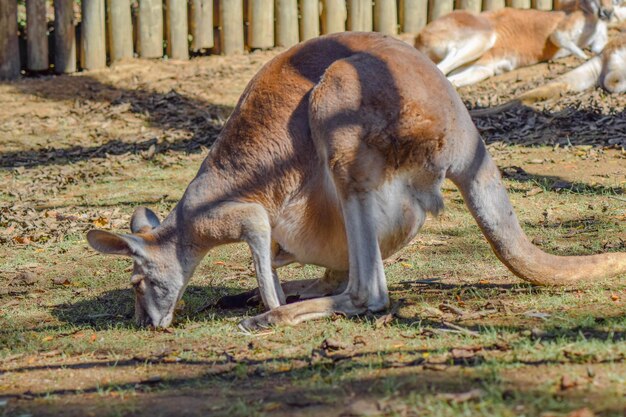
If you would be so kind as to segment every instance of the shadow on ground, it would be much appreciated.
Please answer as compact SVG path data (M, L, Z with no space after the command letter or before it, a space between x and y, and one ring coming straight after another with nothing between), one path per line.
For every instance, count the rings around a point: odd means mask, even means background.
M226 116L232 111L232 107L216 105L189 98L173 90L167 93L161 93L139 89L125 89L102 83L87 74L79 76L60 76L13 84L16 90L23 94L32 95L51 101L61 101L74 100L74 115L79 116L90 111L100 111L111 117L116 117L119 112L128 111L146 116L149 123L164 130L185 130L191 133L191 138L160 143L157 151L199 152L201 148L211 146L221 129ZM20 166L29 167L57 164L67 164L94 158L146 151L157 142L155 138L136 142L126 142L119 140L112 140L105 143L91 146L78 145L67 148L48 148L35 150L14 152L0 152L0 167L8 168ZM85 105L86 100L103 103L107 106L93 110Z

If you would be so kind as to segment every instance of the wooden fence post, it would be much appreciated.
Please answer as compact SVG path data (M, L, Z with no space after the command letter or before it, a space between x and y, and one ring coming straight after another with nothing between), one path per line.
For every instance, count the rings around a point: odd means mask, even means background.
M276 9L276 43L278 46L289 47L299 43L298 26L298 9L297 0L276 0L275 11Z
M107 0L108 33L110 56L111 62L133 57L133 41L131 15L130 0Z
M552 0L533 0L532 3L532 7L539 10L552 10L553 8Z
M266 49L274 46L274 0L249 0L248 7L248 20L249 24L248 31L248 46L251 48L259 48Z
M477 13L480 13L482 9L482 1L480 0L457 0L457 3L456 8L465 10Z
M522 9L526 9L531 7L531 0L507 0L507 6L509 7Z
M429 20L432 21L451 12L454 4L453 0L430 0L430 9Z
M428 0L400 0L400 20L402 32L407 33L417 33L427 24L428 8Z
M188 26L187 5L186 1L178 0L166 0L166 28L167 50L168 57L175 60L185 60L189 59L188 30Z
M221 53L229 55L243 52L244 48L243 21L243 4L242 0L219 0L219 10Z
M76 71L76 42L75 25L73 5L74 0L54 0L55 17L54 24L54 33L55 51L54 60L55 72L60 74L65 73L72 73Z
M213 0L190 0L189 5L189 23L190 33L192 37L191 48L192 51L197 52L203 49L211 48L214 46L213 21Z
M483 10L487 11L488 10L497 10L505 7L505 0L483 0Z
M139 0L139 4L138 23L139 27L138 32L138 52L141 58L159 58L163 56L163 15L162 0Z
M27 30L27 68L32 71L42 71L49 69L48 50L47 19L46 16L46 0L30 0L26 2Z
M350 31L372 31L373 27L373 7L372 0L347 0L348 11L347 28Z
M0 79L10 79L17 78L20 74L20 60L18 38L17 15L17 1L11 0L7 1L0 1Z
M347 14L345 0L323 0L322 19L322 31L324 34L340 32L345 32L345 25Z
M391 35L397 34L397 4L396 0L376 0L374 11L374 27L375 31Z
M102 68L106 66L106 52L105 9L104 0L82 0L81 50L81 67L88 70Z
M320 22L319 4L319 0L299 0L300 16L300 40L303 41L319 36L320 30L319 26Z

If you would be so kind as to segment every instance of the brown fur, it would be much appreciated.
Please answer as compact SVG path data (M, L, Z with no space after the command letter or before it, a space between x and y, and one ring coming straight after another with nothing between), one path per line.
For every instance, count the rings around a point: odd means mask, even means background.
M583 59L588 59L582 48L590 46L594 52L598 52L603 48L607 38L606 23L601 19L609 19L611 0L584 0L578 0L567 7L567 11L546 11L508 8L476 14L466 11L456 11L429 23L416 38L415 46L437 64L441 71L448 75L451 82L456 86L472 84L495 74L553 59L572 53Z
M573 23L565 19L566 13L535 10L530 9L522 10L505 8L497 11L483 13L482 15L491 22L498 36L493 48L486 52L478 62L496 59L512 55L518 60L518 66L526 66L552 59L555 55L559 48L550 41L550 36L561 24L572 25ZM583 17L581 13L576 19Z
M377 34L349 33L326 36L297 45L265 65L248 85L237 106L185 194L161 225L148 210L138 209L131 222L135 235L122 236L103 231L89 231L88 242L101 252L133 256L135 260L133 279L142 287L137 291L136 316L140 325L169 326L175 307L196 266L213 246L244 240L251 249L261 298L270 311L241 323L247 329L282 323L291 324L328 315L335 311L350 315L387 308L389 301L382 260L405 246L418 232L428 214L442 210L441 184L447 176L459 186L468 205L499 258L520 277L541 284L563 284L616 274L626 270L624 254L563 258L545 254L531 244L519 226L496 167L462 103L452 86L427 58L403 42ZM275 267L294 261L325 266L329 271L319 281L280 286ZM290 290L306 298L334 294L328 297L284 305Z

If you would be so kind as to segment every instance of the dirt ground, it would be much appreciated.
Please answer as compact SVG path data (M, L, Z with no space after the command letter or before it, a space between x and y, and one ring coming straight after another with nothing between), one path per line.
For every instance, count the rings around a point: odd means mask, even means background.
M626 411L626 283L623 277L578 289L539 289L519 282L492 255L453 185L445 183L446 212L437 219L430 219L417 239L385 265L396 308L389 314L351 319L340 317L250 336L236 332L236 322L259 311L257 306L228 312L213 305L219 297L254 287L249 253L240 244L215 250L202 264L187 291L175 326L168 333L135 329L132 320L133 301L128 282L130 261L93 254L84 241L84 233L92 228L126 231L133 208L146 204L164 216L180 198L251 76L280 50L272 50L231 57L199 57L187 62L134 60L108 69L63 76L28 78L0 86L0 415L244 415L463 415L622 416ZM535 244L553 253L568 254L626 251L626 95L612 96L593 90L475 120L501 170L523 226ZM469 107L482 107L503 102L579 64L575 57L509 73L458 91ZM282 271L282 279L307 279L321 273L317 267L290 266Z

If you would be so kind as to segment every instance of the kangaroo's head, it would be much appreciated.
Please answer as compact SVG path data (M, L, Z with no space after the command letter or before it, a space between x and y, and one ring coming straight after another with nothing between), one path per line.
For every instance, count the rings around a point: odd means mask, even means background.
M608 21L612 20L614 13L614 8L620 5L623 0L581 0L580 5L582 10L590 14L596 15L598 17L603 20Z
M138 326L167 327L172 321L176 305L182 295L187 282L193 271L192 263L177 243L178 239L166 230L159 230L158 234L155 229L159 228L160 222L156 214L147 208L140 207L133 213L130 226L132 234L121 235L101 230L92 230L87 233L87 240L91 247L100 253L128 256L133 259L133 270L130 281L135 293L135 316Z
M603 77L602 84L605 89L613 94L626 92L626 36L622 35L609 43L603 53L604 62L603 65Z

